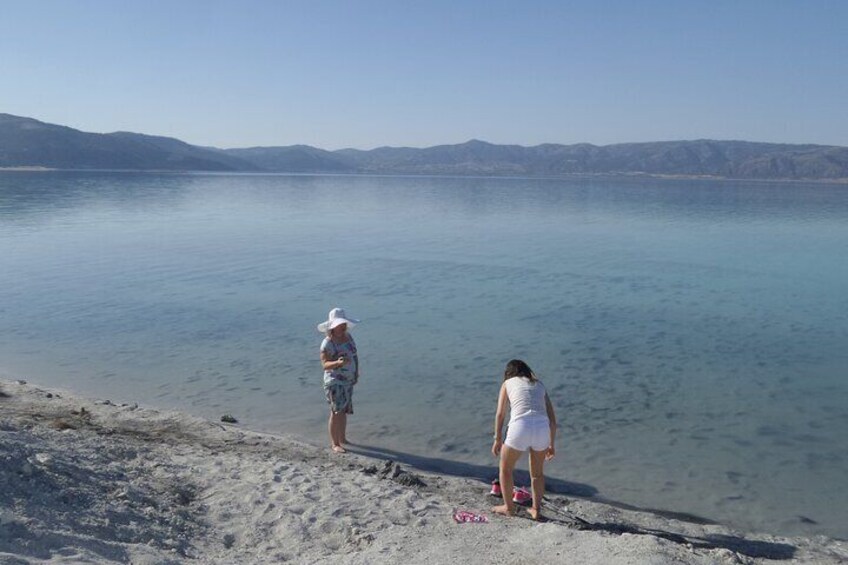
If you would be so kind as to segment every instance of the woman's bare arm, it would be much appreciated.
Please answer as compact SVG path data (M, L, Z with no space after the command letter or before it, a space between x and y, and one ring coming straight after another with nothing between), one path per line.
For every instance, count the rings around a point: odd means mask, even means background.
M320 357L322 364L323 370L330 370L337 369L343 366L347 362L343 357L339 359L335 360L330 360L328 355L326 351L320 351Z
M495 456L499 455L502 442L503 442L502 433L506 413L509 403L509 402L505 384L500 389L495 420L494 442L493 444L492 451Z
M549 420L550 432L550 446L546 455L546 459L551 459L555 454L555 443L557 427L557 422L553 406L547 393L545 393L546 412Z

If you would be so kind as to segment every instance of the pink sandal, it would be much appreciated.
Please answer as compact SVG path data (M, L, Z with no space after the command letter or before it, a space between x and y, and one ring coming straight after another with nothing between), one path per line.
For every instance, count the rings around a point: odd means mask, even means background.
M499 497L503 494L502 493L499 481L500 480L496 479L492 481L492 485L491 489L489 493L490 495Z
M453 515L454 521L458 523L488 523L488 519L485 515L481 514L477 514L469 511L463 510L456 510Z
M513 502L519 504L526 504L532 500L532 493L525 487L518 487L514 489Z

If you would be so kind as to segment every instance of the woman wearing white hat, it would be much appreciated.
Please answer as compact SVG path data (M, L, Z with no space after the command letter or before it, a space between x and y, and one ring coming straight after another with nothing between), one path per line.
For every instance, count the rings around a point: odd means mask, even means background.
M318 331L327 334L320 346L320 357L324 371L323 384L330 411L328 427L332 450L338 453L345 453L347 414L353 414L352 394L359 377L359 362L355 343L348 329L358 324L359 320L347 317L343 309L334 307L329 313L327 321L317 325Z

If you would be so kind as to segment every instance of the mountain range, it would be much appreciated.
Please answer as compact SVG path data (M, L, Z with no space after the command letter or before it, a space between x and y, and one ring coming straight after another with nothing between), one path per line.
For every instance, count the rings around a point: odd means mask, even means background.
M497 145L477 140L455 145L443 145L426 148L385 147L369 150L348 149L329 151L305 145L224 149L191 145L177 139L129 132L90 133L29 118L0 113L0 167L37 167L61 169L83 169L185 171L459 175L562 176L578 174L616 175L697 176L746 179L848 180L848 148L839 146L762 143L757 142L704 140L631 143L598 146L584 143L571 145L545 144L529 147L514 145Z

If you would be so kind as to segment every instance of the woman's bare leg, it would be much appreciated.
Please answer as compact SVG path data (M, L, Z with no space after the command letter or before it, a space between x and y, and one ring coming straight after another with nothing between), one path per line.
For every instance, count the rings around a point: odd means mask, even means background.
M543 471L546 451L537 451L529 449L529 468L531 479L532 501L532 506L528 511L534 520L538 520L540 516L540 512L541 504L545 488L545 481Z
M331 410L328 423L328 430L331 442L332 450L343 454L345 451L341 444L343 416L345 420L347 415L342 412L332 412Z
M513 473L516 463L522 452L503 445L501 449L499 469L499 478L504 504L492 508L492 511L499 514L510 516L515 513L515 508L513 500Z
M347 443L346 436L347 412L343 412L338 414L339 420L339 429L338 433L339 445L343 446L343 445Z

